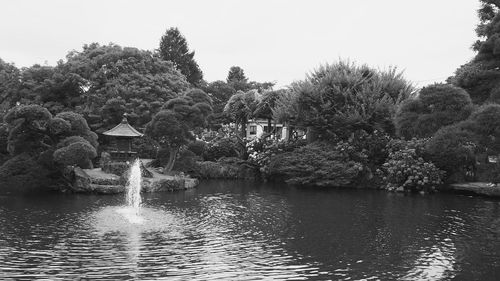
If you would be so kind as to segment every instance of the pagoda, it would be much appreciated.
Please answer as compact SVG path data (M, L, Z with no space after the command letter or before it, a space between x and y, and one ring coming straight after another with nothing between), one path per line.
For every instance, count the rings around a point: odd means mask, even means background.
M108 151L110 155L112 160L117 161L127 161L131 160L136 157L137 152L132 151L132 140L135 138L144 136L129 124L125 114L120 124L109 130L102 134L110 137L110 146Z

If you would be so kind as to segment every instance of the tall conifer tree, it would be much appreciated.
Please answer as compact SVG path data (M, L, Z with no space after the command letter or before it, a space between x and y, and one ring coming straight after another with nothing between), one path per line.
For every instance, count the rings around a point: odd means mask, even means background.
M194 58L195 51L189 51L187 41L177 28L169 28L162 37L160 42L159 53L161 57L165 60L171 61L182 74L186 76L187 81L194 85L198 86L203 78L203 74Z

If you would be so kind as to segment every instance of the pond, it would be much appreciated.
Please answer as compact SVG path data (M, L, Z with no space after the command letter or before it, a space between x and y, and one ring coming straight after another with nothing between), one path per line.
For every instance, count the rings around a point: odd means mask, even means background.
M41 196L0 195L0 279L31 280L36 279L59 280L95 279L122 280L311 280L494 280L500 273L500 202L483 198L443 194L429 196L397 194L371 190L308 189L272 184L237 181L205 181L196 189L173 193L143 194L142 222L136 223L129 222L123 214L124 196L105 196L49 194Z

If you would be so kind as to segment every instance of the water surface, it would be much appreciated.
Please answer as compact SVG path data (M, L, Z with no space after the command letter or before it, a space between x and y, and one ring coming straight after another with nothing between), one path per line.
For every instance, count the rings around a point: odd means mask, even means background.
M197 189L174 193L144 194L140 222L128 221L123 196L55 195L20 196L8 195L0 196L0 280L26 280L40 279L53 280L105 279L112 280L393 280L499 280L495 277L500 275L500 201L447 194L407 196L380 191L304 189L268 184L234 181L208 181L201 184Z

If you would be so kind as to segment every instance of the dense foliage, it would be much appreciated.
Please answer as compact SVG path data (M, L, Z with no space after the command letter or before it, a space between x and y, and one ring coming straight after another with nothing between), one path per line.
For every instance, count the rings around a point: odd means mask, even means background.
M487 102L500 102L500 29L500 13L499 15L500 2L493 0L479 0L481 7L478 12L480 22L476 28L476 32L479 38L474 44L473 49L478 52L475 57L469 62L457 69L454 76L449 78L450 82L465 89L470 95L474 103L481 104Z
M402 74L393 69L382 71L371 68L365 65L359 66L349 62L340 61L334 64L325 65L310 74L306 80L295 83L291 85L292 97L285 95L277 102L276 112L280 120L287 121L292 125L309 129L308 138L312 141L317 140L326 140L336 137L346 138L354 131L361 129L370 132L377 130L393 134L394 130L392 120L397 105L412 96L414 89L410 83L403 79Z
M186 77L187 81L193 85L199 85L203 78L203 74L197 63L194 59L195 51L189 51L187 41L177 28L169 28L161 38L158 52L162 59L172 62L177 69Z
M480 0L479 23L476 31L480 39L473 45L477 53L473 60L459 68L446 84L431 84L418 91L394 68L382 70L345 61L324 65L312 72L302 81L295 82L285 89L273 90L274 83L250 81L241 67L232 65L225 81L206 82L185 38L177 28L169 28L162 37L158 51L146 51L114 44L102 45L95 43L84 45L82 51L72 51L55 66L34 66L20 69L0 59L0 116L4 121L0 126L0 184L10 182L27 186L49 182L60 178L64 166L93 167L92 161L97 155L97 135L119 123L125 113L132 125L140 130L145 129L146 137L133 141L141 157L151 157L168 172L174 169L196 174L197 168L223 175L251 176L257 165L265 179L280 179L293 184L320 186L355 186L376 184L390 190L411 191L431 191L444 182L474 180L478 164L488 161L478 156L500 155L500 1ZM257 139L247 140L247 124L255 119L267 119L267 131ZM271 127L278 122L287 127L288 134L282 141ZM233 169L232 165L246 166L250 169ZM305 131L307 139L301 138Z
M52 179L57 181L64 166L75 165L84 168L92 168L91 160L97 156L97 135L90 130L85 120L81 115L71 112L62 112L54 117L47 109L37 105L20 105L11 109L4 117L4 132L8 132L7 141L3 143L8 147L2 149L10 154L11 158L0 167L1 173L5 176L0 180L22 182L24 186L46 185ZM33 176L37 170L41 171L39 175ZM23 169L19 168L23 165L27 166Z
M389 155L386 161L377 172L382 176L385 183L385 188L389 190L397 190L402 191L406 190L413 191L432 191L442 183L444 172L440 170L431 162L425 161L422 156L422 151L424 150L425 140L414 139L409 141L399 140L394 140L388 144L389 151Z
M348 143L340 142L335 145L317 142L296 149L290 152L285 152L272 157L269 164L269 174L275 177L283 178L287 183L304 185L327 186L348 187L353 186L361 180L365 171L366 154L356 149Z
M154 116L152 121L146 127L146 134L152 139L157 142L160 147L169 150L169 160L164 170L171 171L174 166L176 158L180 148L190 142L195 140L192 130L198 127L202 127L206 125L206 120L208 116L212 111L210 98L206 93L198 89L186 91L181 97L169 100L162 108L162 110Z
M395 118L395 123L398 135L408 139L413 137L424 138L432 136L439 128L461 121L467 118L473 110L472 102L467 92L460 88L447 84L435 84L422 88L416 98L408 100L400 106Z

